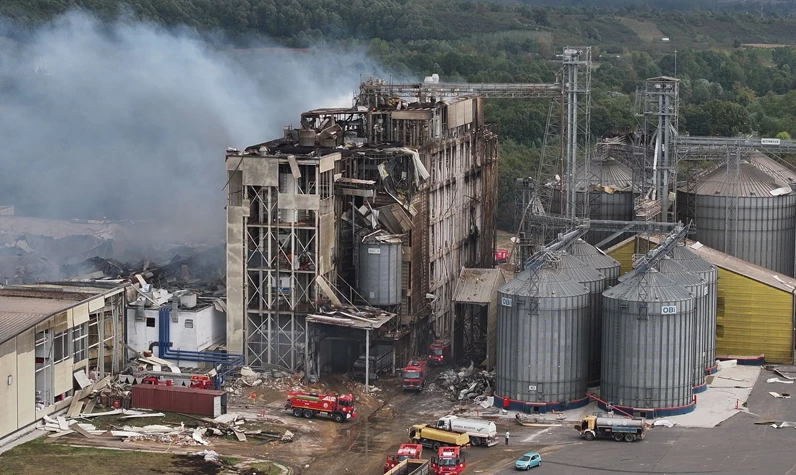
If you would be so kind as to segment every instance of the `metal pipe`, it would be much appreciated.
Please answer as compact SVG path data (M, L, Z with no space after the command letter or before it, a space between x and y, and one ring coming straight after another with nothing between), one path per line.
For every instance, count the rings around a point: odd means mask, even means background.
M365 394L369 393L369 359L370 351L369 353L370 341L370 330L366 328L366 349L365 354L366 352L365 369Z

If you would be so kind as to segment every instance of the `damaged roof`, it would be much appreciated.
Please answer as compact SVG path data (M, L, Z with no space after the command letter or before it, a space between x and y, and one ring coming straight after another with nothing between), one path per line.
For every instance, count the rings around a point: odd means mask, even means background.
M499 286L505 283L504 277L500 269L462 268L453 296L453 302L459 303L482 304L488 304L494 301L494 297Z
M65 311L102 294L102 292L88 292L83 289L66 285L57 286L52 284L50 287L30 287L0 288L0 344L1 344L55 315Z
M328 308L320 307L317 313L307 315L306 320L312 323L319 323L352 328L363 329L377 329L398 315L397 314L371 307L354 307L348 306L341 308Z

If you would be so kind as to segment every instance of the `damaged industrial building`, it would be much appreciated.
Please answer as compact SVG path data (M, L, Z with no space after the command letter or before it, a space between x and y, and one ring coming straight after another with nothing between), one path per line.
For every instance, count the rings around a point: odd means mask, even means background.
M408 88L373 79L363 83L352 108L318 109L302 113L299 128L285 127L283 137L239 150L229 149L225 159L228 179L227 234L227 350L232 353L242 353L250 366L280 365L317 379L327 372L347 372L356 358L384 345L392 348L392 369L423 352L434 339L452 336L453 353L460 356L464 339L487 342L485 317L466 321L454 312L454 294L462 267L493 268L497 183L498 137L485 125L483 101L476 90L442 91L445 100L425 94L422 85Z

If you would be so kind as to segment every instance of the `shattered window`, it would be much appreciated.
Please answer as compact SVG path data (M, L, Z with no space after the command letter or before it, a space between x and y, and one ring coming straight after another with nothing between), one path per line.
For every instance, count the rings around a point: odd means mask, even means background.
M87 358L88 338L88 324L86 323L81 325L74 327L72 331L72 337L74 353L74 361L77 362L81 361Z
M65 332L56 333L53 340L53 344L54 364L65 360L71 356L70 353L69 344L70 342L68 336L69 335L68 331L63 331Z

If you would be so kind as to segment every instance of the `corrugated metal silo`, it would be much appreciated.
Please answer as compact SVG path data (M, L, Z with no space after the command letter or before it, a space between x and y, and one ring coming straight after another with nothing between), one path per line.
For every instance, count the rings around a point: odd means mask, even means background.
M500 287L498 298L498 340L497 344L496 393L500 398L509 398L515 406L519 404L525 409L532 407L539 412L582 405L588 402L585 393L587 388L588 341L589 315L588 311L589 295L587 289L551 264L547 264L535 273L535 279L532 286L531 279L533 275L529 270L522 272L513 280ZM538 312L532 315L531 302L535 298L538 302Z
M602 310L602 293L605 289L605 278L603 274L569 253L563 252L559 254L558 268L575 280L585 286L589 292L589 326L588 333L589 337L588 354L588 386L594 386L599 385L600 373L602 326L601 320Z
M694 298L688 290L652 268L644 275L636 273L603 293L603 359L601 385L601 398L611 404L632 412L644 412L648 415L670 415L693 411L694 330L693 326Z
M595 247L580 239L570 247L570 253L579 259L602 273L605 277L605 288L607 289L617 284L620 273L620 262L607 255Z
M796 195L790 191L791 184L796 186L796 173L759 153L740 161L738 178L723 165L699 178L691 196L688 190L681 188L678 195L679 209L683 210L684 221L693 220L696 226L696 239L707 246L761 266L790 276L794 276L794 251L796 244ZM733 249L728 249L728 216L734 218L737 235ZM694 199L695 210L688 210L684 204ZM732 210L732 199L737 203L736 214Z
M677 245L670 254L671 258L679 263L689 271L697 275L705 281L709 292L702 302L706 325L703 335L704 341L704 367L710 373L715 372L716 364L716 335L717 313L718 279L718 269L701 258L684 245Z
M390 306L400 304L402 296L401 287L402 255L402 242L400 236L385 235L369 236L359 245L357 268L358 288L370 305L377 306Z

